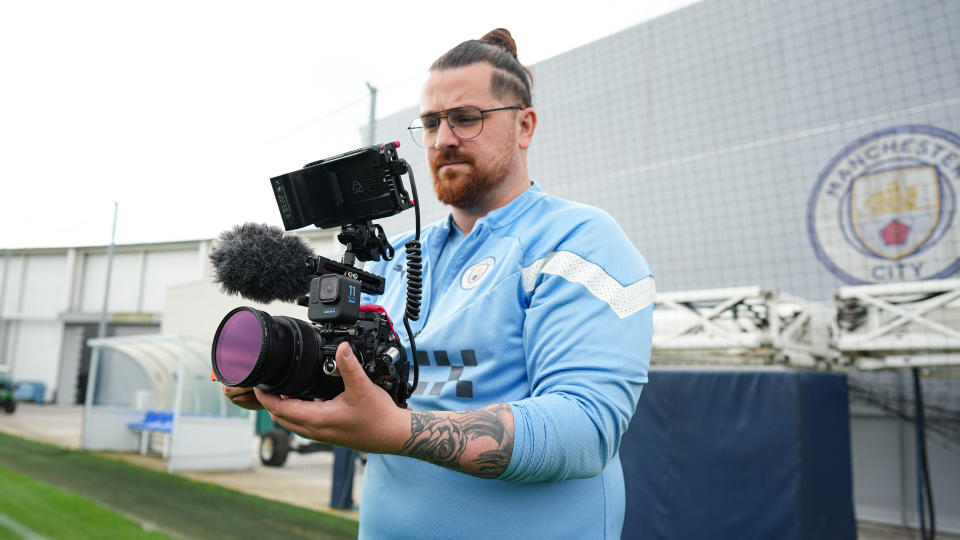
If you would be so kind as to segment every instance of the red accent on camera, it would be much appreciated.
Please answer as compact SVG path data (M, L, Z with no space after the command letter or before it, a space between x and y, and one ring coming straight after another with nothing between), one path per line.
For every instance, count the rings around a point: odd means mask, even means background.
M400 341L395 331L391 320L385 309L381 306L372 304L364 305L363 304L359 306L359 311L371 312L376 312L384 316L387 320L395 339L399 342Z

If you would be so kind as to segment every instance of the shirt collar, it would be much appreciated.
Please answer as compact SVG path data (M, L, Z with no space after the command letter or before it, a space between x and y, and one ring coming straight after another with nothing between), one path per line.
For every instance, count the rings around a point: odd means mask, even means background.
M502 207L496 209L477 220L475 227L485 224L492 229L498 229L508 225L517 219L522 215L535 203L546 196L539 184L531 180L531 186L510 202Z
M477 220L474 226L474 231L482 224L493 229L498 229L508 225L518 218L530 207L536 202L545 197L545 193L537 182L531 181L531 186L509 203L490 212ZM452 213L437 223L438 240L445 240L455 227Z

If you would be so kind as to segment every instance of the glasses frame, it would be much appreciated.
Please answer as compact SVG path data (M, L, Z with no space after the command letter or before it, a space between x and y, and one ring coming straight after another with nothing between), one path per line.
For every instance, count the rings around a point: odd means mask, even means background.
M456 107L420 116L412 122L428 117L435 117L438 121L446 119L448 127L453 134L458 138L462 140L470 140L479 137L483 130L483 123L486 113L504 110L522 110L525 108L518 105L484 109L471 105L466 106ZM477 134L470 137L465 137L458 134L449 118L451 112L463 109L474 109L480 113L480 129ZM423 126L416 127L412 125L407 128L415 143L422 148L427 148L436 145L436 142L439 138L439 125L438 123L436 138L430 145L424 143L422 134L426 133ZM421 131L421 136L418 137L417 131Z

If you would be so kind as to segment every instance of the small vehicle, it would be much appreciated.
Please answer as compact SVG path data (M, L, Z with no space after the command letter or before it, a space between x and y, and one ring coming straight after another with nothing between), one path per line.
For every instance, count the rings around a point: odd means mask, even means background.
M16 408L16 400L14 394L14 387L12 377L10 373L6 367L0 367L0 405L7 414L10 414L14 412Z
M272 421L268 412L264 410L258 410L256 420L256 432L261 438L259 449L260 460L263 465L278 467L283 466L290 451L303 454L324 451L332 451L332 445L315 441L308 439L279 426Z

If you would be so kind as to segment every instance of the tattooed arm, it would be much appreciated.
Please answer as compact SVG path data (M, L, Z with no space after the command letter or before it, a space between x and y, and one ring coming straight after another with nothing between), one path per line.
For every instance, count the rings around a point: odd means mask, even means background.
M495 478L505 471L511 459L514 445L514 420L511 406L501 403L474 410L457 412L443 411L418 412L398 408L387 393L372 383L363 370L349 346L344 343L337 349L337 362L346 389L334 399L323 401L307 401L270 394L258 389L238 395L228 387L224 387L225 395L240 406L261 406L267 409L275 423L309 438L367 452L404 455L440 465L468 474L486 478Z
M484 478L496 478L505 470L511 459L514 435L513 417L509 405L499 403L475 410L458 412L411 412L410 438L403 445L400 454L433 463L461 472Z

